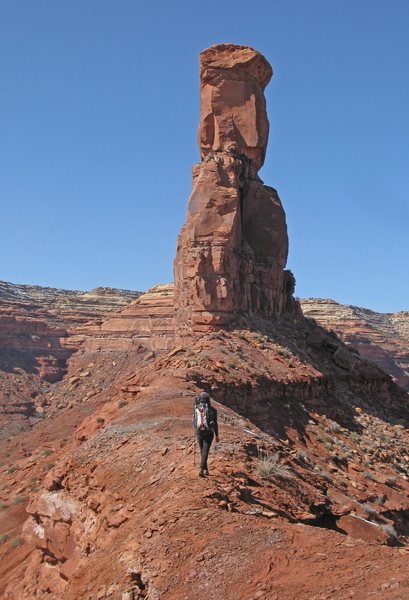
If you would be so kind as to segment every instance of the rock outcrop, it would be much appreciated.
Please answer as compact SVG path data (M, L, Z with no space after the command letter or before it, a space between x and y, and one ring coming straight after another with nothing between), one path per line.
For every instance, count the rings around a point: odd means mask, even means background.
M242 317L256 316L268 319L297 310L292 295L295 283L291 272L285 271L288 249L287 229L284 211L276 191L272 188L264 186L257 173L264 161L269 128L264 90L272 75L272 68L262 55L248 47L223 44L206 49L200 56L201 104L199 142L202 162L193 167L193 189L189 200L187 220L179 236L174 269L176 317L176 326L179 334L204 331L232 324Z
M174 342L174 299L173 284L155 286L136 300L132 302L122 310L117 312L105 319L90 323L76 329L71 339L71 343L85 351L124 351L134 349L141 344L153 351L169 349Z
M0 370L9 372L16 368L35 374L45 381L54 382L60 379L66 371L66 363L72 352L78 349L77 345L69 340L73 331L82 324L98 321L119 310L140 296L140 292L134 292L127 290L117 290L110 288L98 288L89 292L82 292L0 282Z
M409 391L409 312L391 313L379 313L372 310L350 305L343 305L332 300L316 299L306 299L300 301L304 315L313 318L325 328L336 333L346 344L356 349L362 357L372 361L392 376L400 386Z

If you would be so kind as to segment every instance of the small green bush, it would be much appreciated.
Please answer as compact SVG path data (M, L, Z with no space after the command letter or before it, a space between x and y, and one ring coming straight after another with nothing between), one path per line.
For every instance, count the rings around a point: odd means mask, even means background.
M364 504L362 507L364 511L369 518L374 518L378 516L378 512L374 507L369 504Z
M299 463L304 463L307 461L307 457L305 453L301 450L297 450L296 455L296 461Z
M4 534L0 535L0 545L4 544L9 538L8 534Z
M127 401L123 400L120 400L118 403L118 408L122 408L128 404Z
M42 454L46 457L50 456L53 452L53 450L49 448L48 448L44 450Z
M13 501L13 506L16 506L25 503L27 500L28 499L24 496L17 496Z
M264 479L270 479L273 474L283 477L289 476L289 470L287 466L281 464L280 461L279 453L269 454L259 449L258 452L258 456L256 464L256 469L260 476Z
M23 539L20 537L18 537L14 539L11 545L12 548L16 548L20 546L24 543Z
M11 474L18 470L18 467L13 465L9 467L7 471L9 475L10 474Z
M52 469L54 467L54 463L46 463L43 468L44 471L48 471Z

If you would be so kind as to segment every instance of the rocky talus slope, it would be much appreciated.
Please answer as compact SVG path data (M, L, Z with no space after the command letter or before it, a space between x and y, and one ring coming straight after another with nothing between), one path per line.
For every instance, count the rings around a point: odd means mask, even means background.
M312 299L301 300L301 306L304 314L308 317L313 318L327 329L336 333L346 343L357 349L362 356L374 362L393 377L400 386L409 391L409 312L389 313L380 313L367 309L349 305L342 305L332 300Z
M386 373L313 319L305 318L293 296L294 278L284 270L287 246L284 211L274 190L264 187L256 173L264 159L268 129L263 92L272 70L261 54L242 46L222 45L207 50L201 56L201 163L197 171L186 223L180 235L175 263L175 286L158 286L117 312L68 329L65 345L71 352L61 379L47 385L36 419L26 431L18 429L0 440L0 594L7 600L197 600L339 600L363 598L402 600L409 597L409 413L408 394ZM211 394L219 415L220 444L211 451L209 477L198 477L198 454L191 422L194 397L203 389ZM19 367L20 385L29 386L33 376L28 364Z
M283 318L266 332L243 330L205 334L156 356L142 348L126 360L117 352L83 352L76 377L53 385L56 392L73 404L52 413L31 431L20 433L1 448L14 458L6 461L0 474L2 533L8 537L1 546L1 591L5 599L60 598L154 598L195 600L205 593L210 599L305 598L345 599L349 597L404 598L409 592L409 579L406 568L409 530L409 449L407 396L380 369L351 352L338 339L310 322ZM210 477L199 479L191 421L193 398L203 386L210 390L219 413L221 442L217 452L211 455ZM88 399L86 389L97 382L101 391Z

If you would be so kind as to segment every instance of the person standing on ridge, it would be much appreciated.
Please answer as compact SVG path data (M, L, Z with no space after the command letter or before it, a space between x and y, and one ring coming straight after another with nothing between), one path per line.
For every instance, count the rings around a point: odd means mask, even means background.
M216 437L216 442L219 443L217 415L217 410L211 406L211 400L210 396L207 392L203 392L195 399L193 419L192 420L201 454L201 458L199 476L203 477L207 476L209 472L207 463L209 451L214 437Z

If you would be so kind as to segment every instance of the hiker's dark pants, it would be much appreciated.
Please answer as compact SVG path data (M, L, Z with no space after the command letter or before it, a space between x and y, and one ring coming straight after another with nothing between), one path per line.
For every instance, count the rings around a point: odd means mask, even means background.
M213 432L200 433L198 430L197 435L197 440L200 448L201 454L201 458L200 469L208 471L208 467L207 462L209 452L214 436Z

